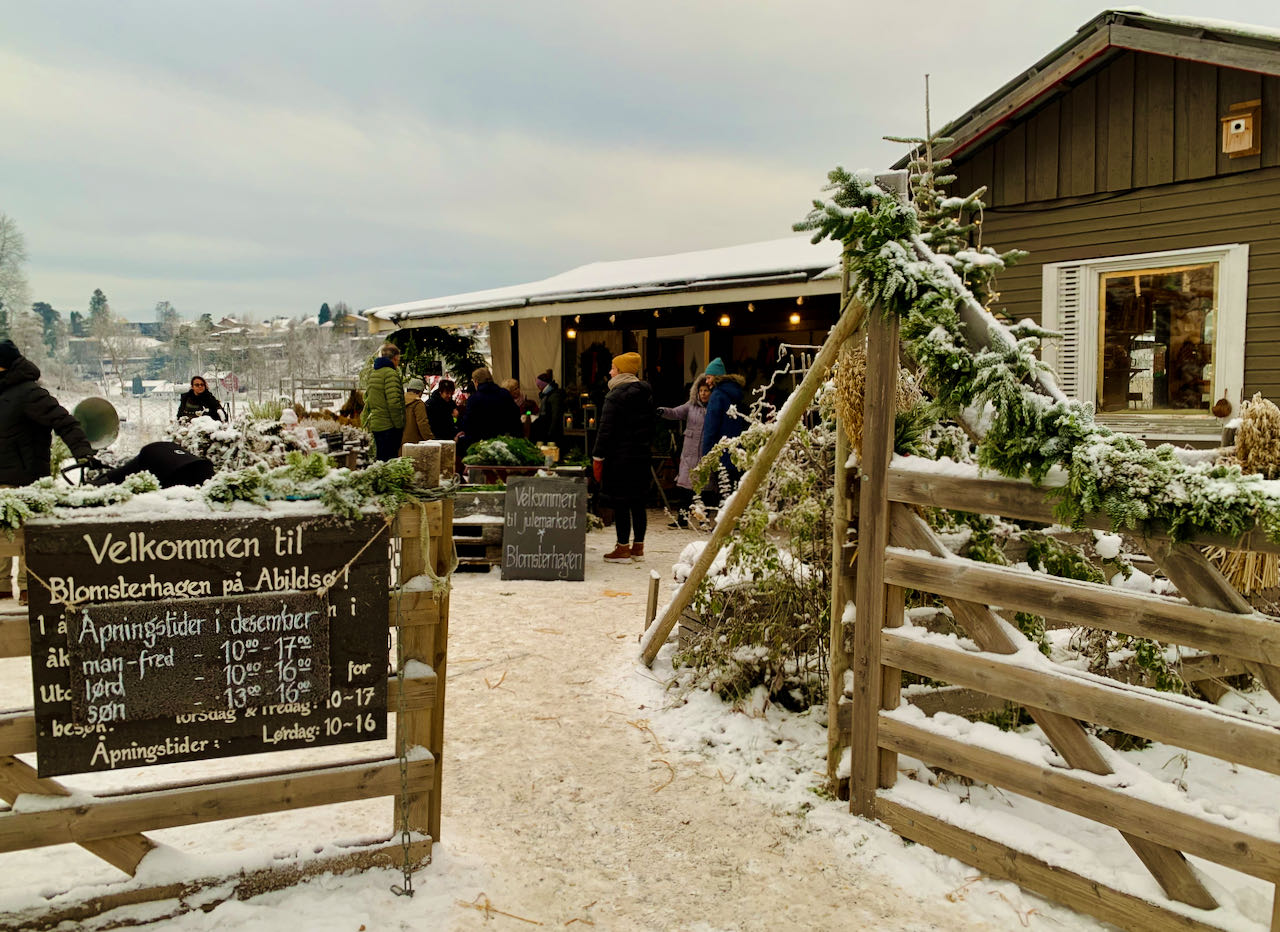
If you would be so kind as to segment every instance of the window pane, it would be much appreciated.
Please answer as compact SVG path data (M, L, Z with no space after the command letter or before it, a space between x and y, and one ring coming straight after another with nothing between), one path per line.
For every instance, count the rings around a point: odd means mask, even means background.
M1208 410L1212 404L1213 358L1217 296L1217 262L1207 264L1106 273L1101 277L1098 399L1101 411L1148 410Z

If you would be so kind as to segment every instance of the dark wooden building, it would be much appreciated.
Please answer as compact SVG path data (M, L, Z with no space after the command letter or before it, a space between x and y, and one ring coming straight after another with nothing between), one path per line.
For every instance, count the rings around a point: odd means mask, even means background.
M1233 412L1256 391L1280 401L1280 31L1109 10L1086 24L1074 37L941 131L955 140L941 151L954 160L953 194L987 186L982 245L1029 250L1030 256L1000 278L1001 303L1014 319L1034 318L1063 333L1062 344L1046 348L1070 395L1095 404L1103 420L1149 437L1174 439L1216 433L1222 423L1210 414L1216 400L1226 398Z

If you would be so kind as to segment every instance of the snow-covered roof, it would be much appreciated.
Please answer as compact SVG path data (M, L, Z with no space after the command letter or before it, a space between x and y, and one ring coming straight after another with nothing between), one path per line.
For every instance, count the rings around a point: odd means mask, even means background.
M506 316L515 318L556 313L547 306L605 299L684 294L692 296L680 303L698 303L696 292L782 284L805 286L818 280L827 284L820 291L837 291L840 244L827 241L812 245L807 237L797 236L763 242L668 255L588 264L539 281L365 309L363 316L400 323L421 319L438 320L462 315L472 320Z
M1272 75L1280 75L1280 29L1206 18L1164 16L1138 7L1105 10L1086 23L1068 40L937 132L955 141L935 151L935 157L953 158L1075 84L1086 75L1125 51L1142 52ZM905 168L910 157L902 157L894 168Z

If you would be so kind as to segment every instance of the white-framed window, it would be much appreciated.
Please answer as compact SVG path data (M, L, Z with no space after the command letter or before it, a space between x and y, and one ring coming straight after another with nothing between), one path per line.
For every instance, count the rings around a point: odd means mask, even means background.
M1208 413L1216 399L1226 397L1238 411L1243 388L1248 245L1228 245L1048 264L1043 267L1042 324L1063 334L1063 339L1045 342L1044 357L1058 372L1065 393L1104 412Z

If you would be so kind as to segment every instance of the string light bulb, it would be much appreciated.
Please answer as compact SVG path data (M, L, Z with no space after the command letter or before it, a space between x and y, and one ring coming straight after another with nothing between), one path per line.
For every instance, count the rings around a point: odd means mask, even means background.
M614 324L616 321L616 314L611 314L608 319L610 324Z
M566 338L571 340L576 339L577 335L577 330L571 327L566 330L565 334Z
M718 321L718 325L722 327L729 327L731 324L731 320L728 314L722 314Z
M581 323L581 315L575 315L574 320L575 323Z
M515 323L516 323L514 319L510 319L509 322L509 326L515 327Z
M747 306L747 310L750 312L754 312L755 308L753 303L749 302Z
M705 314L705 306L699 306L698 311L699 315Z
M799 313L794 312L790 314L789 320L792 325L796 325L800 323L801 319Z
M804 297L805 296L801 295L796 297L796 306L803 306L804 302Z
M656 308L653 312L654 319L659 317L659 312Z

